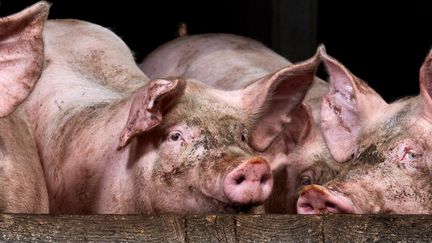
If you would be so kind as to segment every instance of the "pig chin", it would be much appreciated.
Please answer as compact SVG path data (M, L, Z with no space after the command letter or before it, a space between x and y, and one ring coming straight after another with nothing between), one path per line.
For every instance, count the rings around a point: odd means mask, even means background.
M212 211L223 213L227 213L248 212L256 206L262 205L269 196L272 188L273 182L270 168L267 162L263 159L259 157L253 157L248 159L239 161L239 163L228 163L237 165L226 168L216 177L205 176L205 171L212 171L211 167L204 171L202 178L196 187L189 187L189 191L192 196L191 204L195 204L200 208L208 208Z
M246 205L234 204L216 199L212 197L205 196L203 193L200 197L195 197L191 198L185 202L188 208L192 209L190 213L235 213L246 212L244 213L250 212L254 209L255 205Z

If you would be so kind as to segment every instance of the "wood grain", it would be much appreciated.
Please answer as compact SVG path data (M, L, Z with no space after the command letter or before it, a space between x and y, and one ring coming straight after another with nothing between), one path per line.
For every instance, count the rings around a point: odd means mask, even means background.
M321 234L322 230L322 218L318 216L281 215L237 215L236 220L237 233L238 239L242 242L323 242L323 238Z
M428 215L368 215L330 215L324 217L323 232L326 242L432 242L432 216Z
M248 215L244 214L230 215L193 215L187 216L165 215L158 216L126 215L61 215L55 216L45 215L0 214L0 241L41 242L159 242L432 242L432 215L330 215L316 216L294 215Z
M102 242L122 241L133 242L185 242L184 227L184 219L174 216L168 216L146 217L139 215L128 216L124 215L119 216L109 215L98 215L78 216L74 215L64 216L34 215L19 215L1 214L0 233L0 241L16 241L71 242L81 241Z

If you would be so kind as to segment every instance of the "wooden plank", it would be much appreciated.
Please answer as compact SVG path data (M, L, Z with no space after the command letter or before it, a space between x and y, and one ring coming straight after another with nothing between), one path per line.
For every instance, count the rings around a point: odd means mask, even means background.
M202 215L180 216L168 215L147 217L140 215L61 215L57 216L39 215L0 214L0 241L41 242L79 242L83 241L96 242L239 242L378 242L431 242L432 236L432 215L327 215L321 216L289 215Z
M323 242L322 229L322 220L321 216L310 216L288 215L235 215L236 223L236 233L240 242Z
M235 227L235 221L232 215L209 215L205 216L190 216L186 218L186 230L187 238L188 242L236 242Z
M19 215L3 214L0 218L0 241L14 241L73 242L82 241L115 242L125 241L130 242L185 242L184 227L184 220L176 216L167 216L145 217L138 215L129 216L103 215L97 215L79 216L75 215L65 216L33 215Z
M431 229L432 223L432 215L356 215L330 215L323 217L323 233L326 242L432 242L432 233Z

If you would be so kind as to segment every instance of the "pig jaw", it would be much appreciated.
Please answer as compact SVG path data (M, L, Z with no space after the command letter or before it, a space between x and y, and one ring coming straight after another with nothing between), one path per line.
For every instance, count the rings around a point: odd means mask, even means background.
M239 199L229 193L235 190L231 188L226 192L226 182L230 172L225 172L228 176L224 176L223 173L216 171L214 167L201 170L198 168L191 168L184 171L179 167L168 171L151 173L151 180L143 183L145 188L141 195L140 200L136 206L140 212L148 214L163 213L189 214L204 213L235 213L241 211L247 211L262 203L270 193L272 181L271 172L267 163L264 160L263 164L266 178L263 188L263 192L258 192L251 190L251 198ZM231 174L236 174L247 166L242 165L251 163L250 160L239 164L239 169L232 169ZM244 195L248 196L247 192L239 192L239 195ZM232 164L238 164L235 160ZM245 180L244 184L248 185ZM227 159L222 162L227 162ZM237 199L242 201L235 201Z
M191 146L184 144L177 149L162 143L157 158L153 165L142 170L141 174L146 174L145 170L150 170L150 180L143 183L146 188L143 192L140 204L141 211L149 214L160 213L175 213L179 214L198 213L234 213L240 211L247 211L253 207L263 203L270 193L273 181L270 168L267 162L260 157L249 156L234 146L230 146L220 149L215 149L211 141L201 142L199 140ZM206 149L202 144L210 145L211 151ZM172 162L167 165L166 160Z

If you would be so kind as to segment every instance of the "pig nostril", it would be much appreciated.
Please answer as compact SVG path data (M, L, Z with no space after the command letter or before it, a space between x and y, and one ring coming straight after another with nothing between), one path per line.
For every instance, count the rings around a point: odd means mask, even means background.
M325 202L325 206L328 208L336 208L336 205L334 203L330 202L326 201L328 202Z
M241 175L241 176L235 179L236 184L238 185L242 183L246 178L245 176Z
M299 206L305 211L314 211L314 208L311 204L307 203L303 203Z
M263 177L262 175L260 182L261 184L265 184L270 178L270 176L268 175L264 175Z

